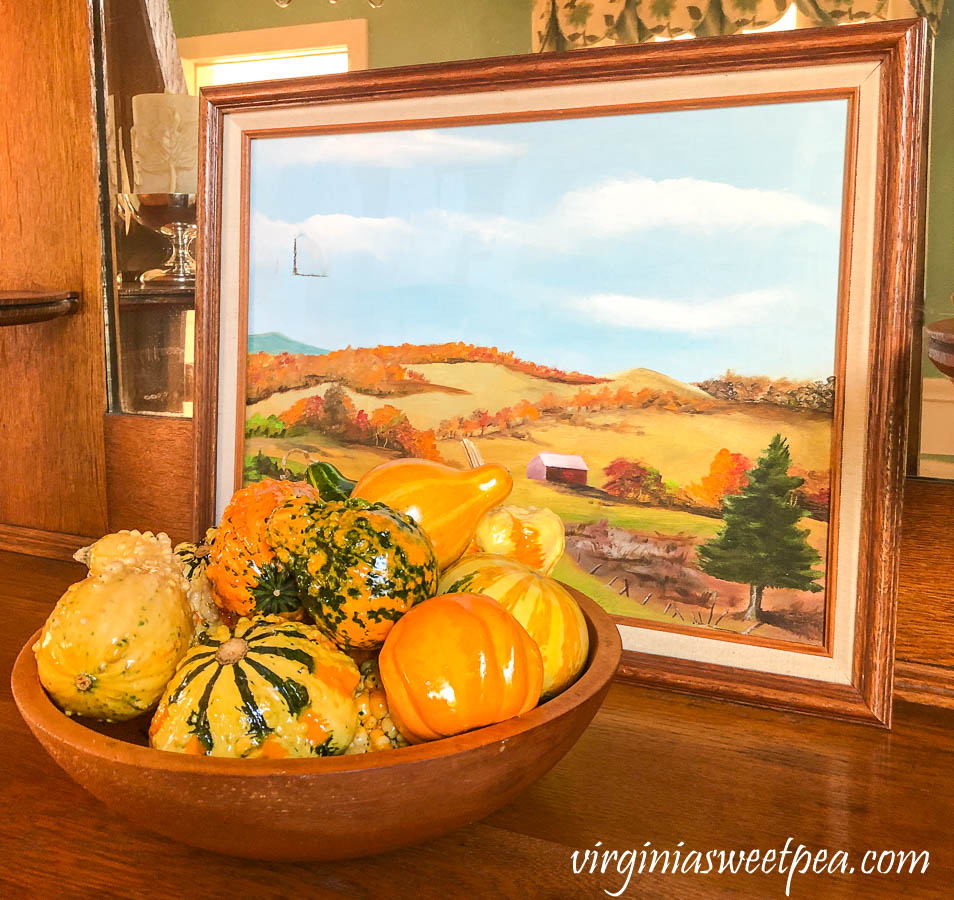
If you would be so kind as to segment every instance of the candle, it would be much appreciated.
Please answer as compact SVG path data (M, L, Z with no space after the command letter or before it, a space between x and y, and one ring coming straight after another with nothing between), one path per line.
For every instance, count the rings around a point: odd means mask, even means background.
M132 98L133 122L130 132L135 193L196 193L198 145L198 102L196 97L186 94L159 93L137 95Z

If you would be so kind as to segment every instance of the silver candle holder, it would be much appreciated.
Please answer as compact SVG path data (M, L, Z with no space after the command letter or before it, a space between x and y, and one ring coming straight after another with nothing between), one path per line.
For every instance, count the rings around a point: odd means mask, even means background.
M160 286L192 287L195 283L195 260L191 249L196 237L196 194L174 193L131 193L120 195L120 202L126 211L142 225L171 239L170 255L162 266L143 272L139 277L140 283Z

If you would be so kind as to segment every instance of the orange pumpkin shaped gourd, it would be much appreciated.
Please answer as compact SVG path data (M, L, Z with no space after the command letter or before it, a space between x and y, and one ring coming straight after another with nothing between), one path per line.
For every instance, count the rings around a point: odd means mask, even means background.
M392 627L379 656L379 668L391 715L401 733L413 744L438 739L492 724L529 711L538 703L543 677L543 663L537 645L515 618L489 597L473 594L443 594L414 607Z
M521 623L540 648L544 669L542 699L546 700L562 691L575 681L585 665L589 648L589 638L586 622L577 603L561 583L534 570L516 560L494 554L480 554L465 557L443 572L439 587L440 592L470 591L492 597Z
M373 502L381 502L409 516L421 526L433 544L440 569L444 569L459 558L471 542L478 522L487 511L505 500L513 488L512 477L503 467L491 463L468 470L459 470L447 465L428 460L407 458L392 460L370 470L357 484L351 496Z
M240 616L249 616L257 614L297 615L301 606L294 577L277 559L266 538L266 524L271 513L286 500L297 497L318 498L317 491L308 483L265 479L235 492L226 508L210 549L206 574L213 587L215 602L223 609Z

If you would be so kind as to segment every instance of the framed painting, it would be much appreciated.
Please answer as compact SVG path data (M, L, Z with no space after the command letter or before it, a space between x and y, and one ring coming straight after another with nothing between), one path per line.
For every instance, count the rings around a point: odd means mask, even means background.
M196 457L197 527L211 524L237 486L266 476L293 477L311 460L327 460L353 479L388 458L414 455L465 467L464 437L514 476L513 504L552 509L564 522L567 549L554 574L595 599L616 618L625 644L622 678L748 702L882 723L889 722L898 537L913 315L919 288L926 38L923 23L908 22L470 62L205 90L202 95L203 183L197 326Z

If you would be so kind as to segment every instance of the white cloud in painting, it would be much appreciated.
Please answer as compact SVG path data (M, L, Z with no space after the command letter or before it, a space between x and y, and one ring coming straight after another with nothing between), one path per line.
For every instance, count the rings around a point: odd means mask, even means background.
M557 202L552 211L538 219L518 219L505 216L485 216L435 210L425 216L421 224L469 236L486 244L507 244L564 253L585 251L595 243L611 239L621 239L654 229L669 228L692 232L750 228L779 229L809 226L836 228L839 222L839 213L789 192L739 187L724 183L688 178L656 180L641 177L625 180L614 180L565 193Z
M504 216L483 216L440 210L431 210L422 219L422 225L440 233L456 233L474 238L486 244L511 244L528 246L548 244L547 237L536 224Z
M656 180L640 177L607 181L590 187L572 190L557 199L551 211L540 217L522 218L435 209L424 210L409 217L359 217L343 214L316 215L296 224L255 214L253 236L256 260L263 263L289 260L293 241L298 234L306 234L327 259L354 254L368 254L380 260L432 259L440 248L441 254L459 254L458 242L468 238L483 247L531 250L545 255L586 253L607 241L622 240L657 229L670 228L685 234L752 228L775 230L808 226L837 227L839 216L832 210L785 191L742 188L718 182L688 178ZM746 295L735 296L733 309L745 302Z
M404 168L414 165L437 165L451 163L486 162L511 158L525 153L524 146L512 142L459 136L433 131L420 130L376 133L360 133L272 139L262 144L256 151L271 166L326 164L338 164L373 167Z
M399 252L413 232L414 228L402 219L394 217L377 218L371 217L359 217L342 214L315 215L299 223L291 223L273 219L256 212L252 225L252 238L256 260L260 264L288 262L290 268L293 244L296 237L303 234L308 236L313 246L319 247L326 258L333 259L336 255L365 253L386 260Z
M571 191L563 195L548 222L548 228L558 226L600 236L619 236L651 228L666 227L707 230L726 228L761 227L781 228L808 225L835 227L839 221L839 213L786 191L745 188L719 182L690 178L655 180L643 177L608 180L594 186Z
M788 297L787 292L776 289L767 289L732 294L718 298L703 300L669 299L612 294L599 294L571 299L565 303L566 308L586 319L621 328L647 331L681 333L693 335L721 331L765 320L766 315L775 315L778 308Z

